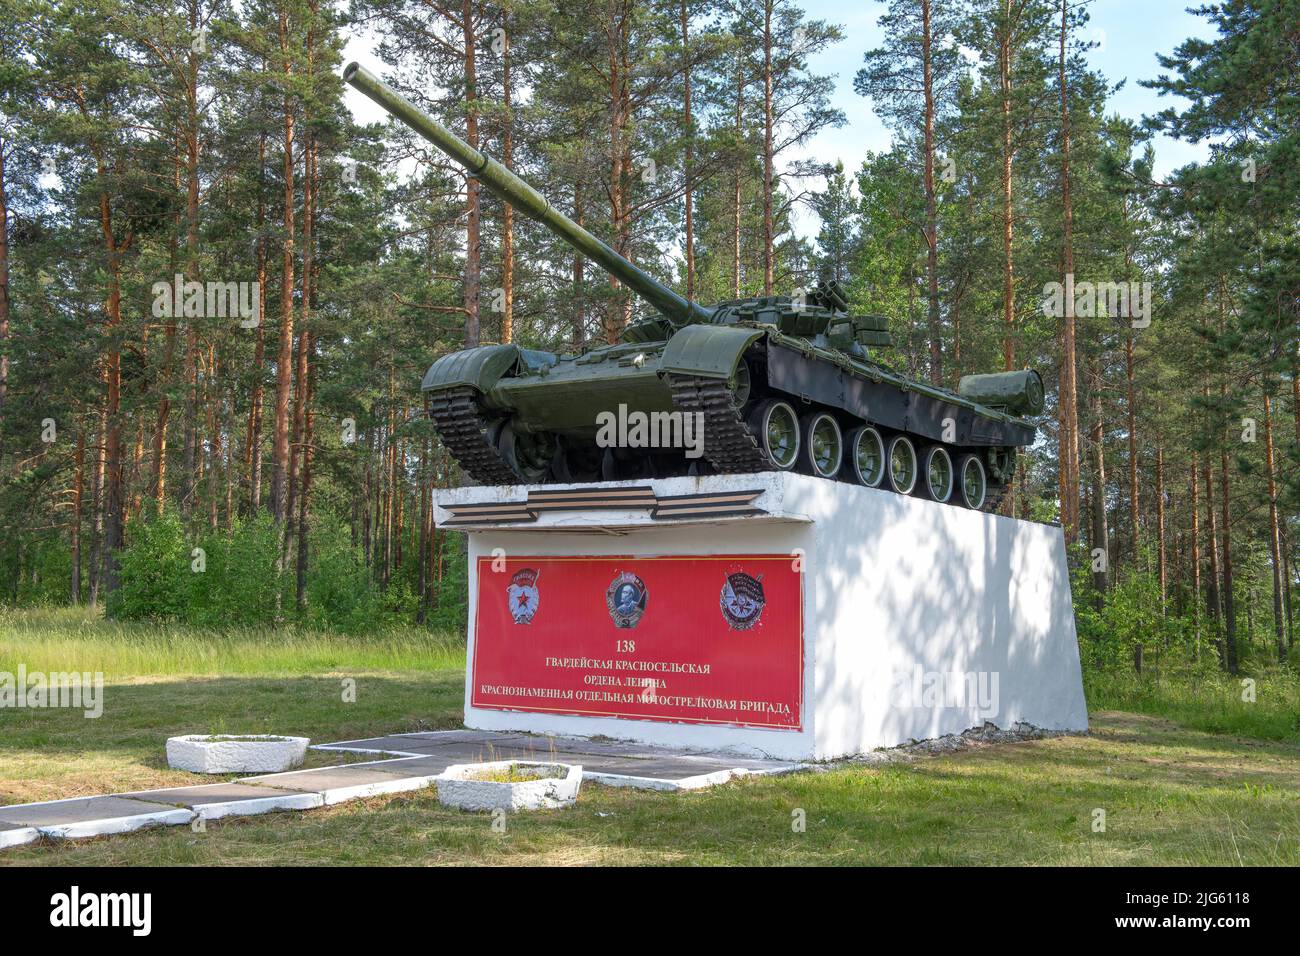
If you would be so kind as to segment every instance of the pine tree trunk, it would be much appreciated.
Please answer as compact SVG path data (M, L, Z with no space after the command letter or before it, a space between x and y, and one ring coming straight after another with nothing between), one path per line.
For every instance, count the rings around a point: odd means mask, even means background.
M764 296L773 295L774 277L774 213L773 208L774 150L773 57L772 23L774 0L764 0L763 48L764 60L763 76L764 84L764 120L763 161L764 165L763 202L764 240L763 260L764 264Z
M1167 590L1166 515L1164 489L1164 450L1163 441L1158 439L1156 446L1155 485L1157 550L1157 575L1161 614L1165 613Z
M1208 533L1209 573L1206 596L1207 607L1214 633L1216 648L1221 667L1228 668L1228 658L1227 649L1222 634L1221 604L1219 587L1220 573L1218 531L1218 520L1215 508L1211 465L1208 455L1202 467L1202 474L1206 500L1207 529Z
M219 512L221 469L223 457L223 443L221 427L221 393L219 375L219 363L214 349L209 349L209 374L207 378L207 396L210 463L208 472L209 486L209 527L215 532L219 526Z
M296 607L300 615L307 607L307 579L309 568L310 497L312 476L312 452L315 412L311 405L314 373L309 365L306 376L307 386L306 392L307 410L303 441L301 487L297 525Z
M1297 445L1300 445L1300 362L1293 357L1291 365L1293 412Z
M366 449L363 478L363 502L361 519L362 535L362 548L366 567L373 567L373 555L371 509L373 474L373 462L375 450L375 428L373 424L366 432Z
M95 461L92 474L92 507L93 513L91 541L88 565L89 579L89 604L93 608L98 605L101 579L104 520L107 431L108 425L106 404L100 404L95 444Z
M4 413L7 394L9 365L8 346L10 335L10 312L8 242L8 210L6 186L6 168L5 164L7 144L0 138L0 461L3 461L4 441Z
M289 475L291 450L289 437L294 329L295 247L294 131L295 119L291 94L286 92L283 102L283 220L284 225L279 343L276 366L277 376L274 409L274 419L271 498L273 515L277 524L283 525L288 519ZM288 15L282 8L279 19L280 48L283 58L283 71L286 90L292 82L293 65L289 54Z
M1265 389L1264 395L1265 457L1269 503L1269 546L1272 565L1273 605L1277 653L1279 662L1284 663L1287 657L1286 633L1283 612L1283 593L1285 585L1285 576L1281 558L1282 554L1278 510L1278 500L1275 470L1275 456L1272 431L1271 397Z
M1010 0L1004 0L1004 22L999 38L999 70L1002 130L1001 183L1003 255L1003 348L1004 368L1009 371L1015 369L1015 291L1013 245L1014 235L1013 190L1013 160L1011 106L1012 83L1011 74L1011 31Z
M631 118L628 94L629 68L627 61L627 20L610 9L610 20L604 30L607 39L606 54L608 77L608 133L610 148L610 171L607 189L610 206L610 224L616 252L630 258L631 235L630 231L629 190L630 158L627 134ZM632 299L622 282L611 276L610 285L616 293L604 312L604 341L609 344L616 343L631 317Z
M481 202L479 181L468 174L465 178L466 188L466 261L463 291L463 300L466 318L465 348L477 347L481 341L479 304L481 279ZM477 150L479 146L475 35L473 20L473 0L463 0L461 19L463 38L463 68L466 114L466 141Z
M684 162L684 252L686 271L686 297L692 301L695 296L694 214L693 205L694 132L692 110L692 76L690 48L688 5L687 0L681 0L679 9L681 37L683 52L683 128L686 136Z
M737 155L732 166L731 281L733 298L739 298L741 289L742 221L742 168L741 159ZM743 62L738 54L737 59L735 82L734 123L733 130L738 142L743 141L744 134L743 123L743 99L744 95Z
M1190 557L1192 581L1192 612L1195 647L1195 659L1199 662L1201 645L1201 620L1200 611L1201 589L1201 564L1198 477L1198 455L1193 452L1189 485L1190 503Z
M104 489L103 498L104 530L101 548L102 573L100 583L105 592L112 593L118 585L118 553L124 542L124 505L121 394L122 379L121 348L118 334L122 324L121 273L122 258L132 242L130 235L119 243L114 232L111 196L102 190L99 195L100 225L104 243L107 271L108 296L105 307L106 319L105 338L109 344L104 358L105 398L104 409L105 437ZM105 182L109 173L101 153L96 158L99 182Z
M512 343L514 336L513 319L514 237L513 206L509 203L503 203L502 249L502 279L503 309L501 339L502 344ZM507 14L503 31L502 61L504 126L503 133L503 163L507 169L513 169L513 120L509 28L509 18Z
M267 300L266 287L268 275L265 232L266 218L266 205L264 189L266 137L263 133L259 140L259 180L257 221L256 262L258 289L258 323L256 331L253 361L253 380L250 400L245 457L249 488L249 514L255 516L261 507L262 477L262 450L266 308Z
M1060 339L1061 365L1058 400L1061 520L1067 545L1077 540L1079 525L1079 434L1077 405L1076 330L1073 285L1074 270L1072 185L1070 164L1071 132L1066 66L1066 50L1068 34L1068 0L1061 0L1058 73L1060 92L1060 112L1062 147L1061 179L1063 224L1063 265L1064 281L1067 291Z
M304 145L303 164L302 260L299 328L296 358L292 439L289 451L286 514L284 544L284 561L286 568L293 551L293 539L298 530L295 518L295 509L300 490L299 484L305 450L304 442L309 392L308 376L312 338L310 330L311 314L311 281L314 259L315 166L316 146L314 137L309 134ZM309 50L308 63L310 69L311 57Z
M1139 556L1140 532L1138 469L1137 435L1136 426L1136 405L1134 347L1133 333L1130 325L1126 339L1126 386L1127 408L1130 531L1132 560L1135 566Z
M1093 476L1091 500L1093 547L1101 549L1106 561L1102 571L1093 571L1093 583L1099 592L1104 593L1109 585L1110 542L1106 506L1106 482L1102 393L1103 384L1099 357L1093 356L1089 361L1090 385L1089 393L1091 425L1090 441L1093 461Z
M924 152L925 234L927 249L927 328L930 360L929 381L937 386L943 385L943 376L937 250L937 201L934 174L935 146L934 142L935 104L933 81L932 46L933 41L931 24L932 0L921 0L922 31L921 35L924 114L923 148Z
M1231 547L1231 513L1229 464L1226 446L1221 452L1221 491L1220 498L1222 533L1222 600L1225 624L1224 639L1228 672L1234 675L1238 673L1238 658L1236 638L1236 612L1233 579L1234 571Z
M71 574L70 587L70 600L74 605L81 603L81 577L82 567L81 538L84 474L85 442L84 432L79 427L74 463L74 479L72 515L69 529Z

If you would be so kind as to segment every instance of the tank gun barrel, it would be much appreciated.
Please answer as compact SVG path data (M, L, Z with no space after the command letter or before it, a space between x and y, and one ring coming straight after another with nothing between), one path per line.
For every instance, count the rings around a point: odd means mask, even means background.
M546 227L564 241L594 261L646 300L675 325L710 321L710 311L680 295L639 268L591 233L558 211L535 189L503 165L465 142L358 63L353 62L343 71L344 80L417 132L463 167L495 195Z

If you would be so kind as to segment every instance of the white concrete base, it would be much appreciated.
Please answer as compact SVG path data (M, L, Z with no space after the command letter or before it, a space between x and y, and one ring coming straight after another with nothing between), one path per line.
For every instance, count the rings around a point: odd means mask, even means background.
M583 776L582 766L532 761L505 760L472 764L452 765L437 778L438 798L443 805L463 810L478 811L502 809L514 812L526 810L555 809L571 806L576 800ZM508 770L511 766L537 768L556 775L518 782L503 782L475 779L475 775Z
M758 488L764 491L753 503L767 515L700 521L656 521L645 511L596 511L544 514L534 523L468 531L470 567L499 547L510 557L529 556L803 554L804 681L802 729L788 730L485 709L472 706L467 681L465 721L467 728L579 736L605 736L685 749L725 750L785 759L828 759L955 733L991 722L1004 729L1021 722L1049 730L1087 731L1087 720L1063 536L1060 528L991 515L863 487L786 473L606 483L610 486L651 485L659 497ZM440 496L438 504L524 499L525 488L469 487ZM477 577L470 574L468 660L473 662ZM450 516L439 507L439 524Z
M269 735L184 735L169 738L165 747L170 768L203 774L268 773L287 771L302 764L310 738Z

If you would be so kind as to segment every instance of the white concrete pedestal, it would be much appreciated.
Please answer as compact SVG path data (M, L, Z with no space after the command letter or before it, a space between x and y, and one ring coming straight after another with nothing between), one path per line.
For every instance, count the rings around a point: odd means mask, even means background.
M470 578L465 725L470 728L618 738L672 747L740 752L786 759L827 759L963 731L989 721L1006 730L1023 721L1041 729L1085 731L1087 720L1063 537L1060 528L989 515L849 484L785 473L680 478L572 486L585 492L649 485L657 498L760 489L752 505L762 512L742 517L665 520L646 507L541 512L505 523L465 516L464 504L528 501L528 486L468 487L438 494L436 517L440 527L453 520L469 534ZM797 730L482 708L472 705L478 584L473 568L496 550L512 558L531 556L802 555L802 715Z

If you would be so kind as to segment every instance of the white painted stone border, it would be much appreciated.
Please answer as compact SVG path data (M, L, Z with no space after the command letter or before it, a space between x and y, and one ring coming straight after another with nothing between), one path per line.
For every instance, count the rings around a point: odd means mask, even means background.
M484 811L502 809L514 812L525 810L560 809L572 806L578 795L583 778L582 765L557 762L507 759L473 764L450 765L436 780L439 802L448 807L470 811ZM497 769L503 770L516 766L564 768L564 776L549 776L518 782L509 782L472 779L474 774Z
M162 825L166 826L188 824L195 816L194 812L186 808L159 810L145 809L159 804L155 802L137 800L141 805L142 813L125 816L116 816L64 824L37 825L33 827L40 835L53 839L79 839L130 832L149 826ZM95 796L117 796L111 794L39 802L30 804L7 805L0 808L1 812L33 807L49 806L91 799ZM136 798L122 797L121 799L132 800Z
M0 831L0 849L27 844L36 841L41 833L34 827L18 827L20 828Z
M292 774L343 769L369 769L396 765L406 760L419 759L430 756L426 753L388 760L365 762L293 771L289 771L285 774L273 774L252 778L241 779L236 782L241 784L293 790L301 789L302 793L319 795L324 805L332 805L353 800L426 788L437 778L438 774L424 774L349 786L311 789L309 784L300 789L292 780L276 779Z
M169 767L190 772L213 775L239 773L270 773L287 771L298 766L303 762L310 738L280 735L189 734L171 737L166 741L166 754Z
M612 774L589 771L584 771L584 778L598 784L613 787L623 787L667 792L688 791L709 788L747 777L782 776L810 769L808 764L791 764L786 766L765 769L731 768L674 780L668 778L646 777L624 774Z
M339 744L319 745L310 745L312 750L348 753L374 754L381 755L387 754L399 757L422 757L431 755L427 753L404 751L351 747L343 746L349 741L344 741Z
M160 825L165 826L189 824L195 815L193 811L182 807L171 811L146 813L127 817L120 817L53 826L43 826L37 828L42 835L55 839L79 839L131 832L142 828Z
M314 792L304 792L296 794L193 805L192 809L203 820L215 820L230 816L251 816L276 811L316 809L324 805L322 794Z
M436 775L406 778L396 778L392 781L378 782L348 787L330 788L314 792L320 794L324 805L332 805L358 799L404 792L426 788L430 786Z
M583 768L583 780L607 786L667 792L702 789L718 785L743 776L767 776L782 775L808 769L807 763L789 763L783 766L756 770L737 767L679 779L622 774L605 773ZM311 745L313 750L359 753L389 754L404 758L425 758L437 755L426 752L412 752L343 746L353 741L344 741L334 744ZM665 757L687 757L696 756L719 761L726 759L727 752L711 752L696 748L678 749L626 741L643 750L659 751ZM384 737L423 737L439 734L463 733L463 730L439 730L385 734ZM753 754L735 754L735 756L753 759ZM555 735L536 735L554 740ZM368 766L374 764L354 764L345 766ZM378 738L360 738L361 741ZM601 755L589 754L594 758Z

